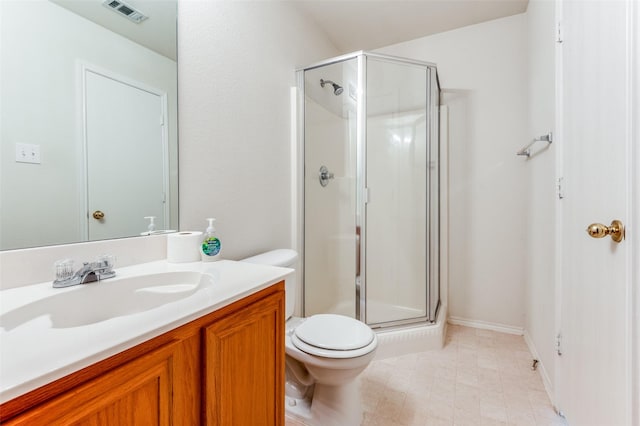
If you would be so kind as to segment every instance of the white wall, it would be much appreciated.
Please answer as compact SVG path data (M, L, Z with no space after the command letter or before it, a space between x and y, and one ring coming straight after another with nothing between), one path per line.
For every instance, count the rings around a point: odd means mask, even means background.
M531 158L525 162L529 181L526 191L527 197L527 274L525 297L526 305L525 336L534 354L540 361L539 370L542 374L545 385L553 401L554 364L555 358L554 346L555 338L555 274L556 250L555 246L556 176L556 155L558 141L551 145L540 143L533 147ZM539 136L555 129L555 3L545 0L530 0L526 14L528 26L528 45L529 61L528 65L529 137Z
M453 320L470 321L476 325L487 326L518 332L524 325L524 286L526 279L525 260L527 252L526 235L528 197L526 183L528 170L524 161L514 153L530 139L527 123L527 67L526 16L521 14L386 47L381 52L437 63L442 90L442 100L449 108L449 177L450 181L449 250L449 312Z
M175 62L76 15L48 1L1 1L1 27L2 121L0 127L1 148L0 211L0 249L7 249L79 241L82 234L79 225L79 216L84 209L78 185L81 171L81 156L80 109L77 97L78 87L77 60L84 61L141 82L169 93L170 116L169 131L170 143L175 151L176 125L175 99L173 95L176 91L176 67ZM42 164L15 163L15 143L40 144ZM145 229L145 220L140 218L141 231Z
M224 258L236 259L270 249L291 246L290 131L291 120L290 87L295 85L295 69L338 54L324 34L318 31L314 24L298 14L290 3L253 1L227 2L179 1L179 35L180 185L180 228L184 230L202 230L206 225L204 218L212 216L218 218L217 225L222 242Z

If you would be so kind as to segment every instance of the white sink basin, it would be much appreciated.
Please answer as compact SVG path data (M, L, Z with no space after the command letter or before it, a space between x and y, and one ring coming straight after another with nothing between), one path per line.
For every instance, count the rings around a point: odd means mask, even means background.
M15 309L6 312L0 315L0 327L8 331L39 317L49 316L52 328L69 328L93 324L115 318L147 311L189 297L201 289L213 285L213 278L209 274L191 271L178 271L176 272L165 272L131 277L115 278L77 286L62 290L55 290L54 294Z

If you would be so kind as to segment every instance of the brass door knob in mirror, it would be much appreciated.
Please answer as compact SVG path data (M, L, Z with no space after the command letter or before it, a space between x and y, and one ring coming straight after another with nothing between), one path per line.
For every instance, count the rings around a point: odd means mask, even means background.
M94 219L98 220L102 220L104 217L105 216L103 212L98 210L95 210L92 215Z
M617 220L612 220L610 227L599 223L594 223L588 226L587 233L593 238L602 238L608 235L610 235L613 241L617 243L621 242L625 238L624 226L621 221Z

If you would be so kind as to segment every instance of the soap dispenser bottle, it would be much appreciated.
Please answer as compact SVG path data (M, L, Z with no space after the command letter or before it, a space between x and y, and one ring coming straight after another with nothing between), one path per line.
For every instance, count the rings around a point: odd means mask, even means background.
M154 216L146 216L148 217L144 217L144 219L148 219L150 221L148 225L148 232L151 233L155 231L156 229L155 221L156 217Z
M216 220L213 218L208 218L206 219L209 223L204 233L204 237L201 246L201 253L202 261L215 261L221 259L221 242L216 233L213 223Z
M149 235L153 234L156 229L155 221L156 217L154 216L147 216L143 218L146 219L150 221L148 225L147 230L146 232L141 232L140 235Z

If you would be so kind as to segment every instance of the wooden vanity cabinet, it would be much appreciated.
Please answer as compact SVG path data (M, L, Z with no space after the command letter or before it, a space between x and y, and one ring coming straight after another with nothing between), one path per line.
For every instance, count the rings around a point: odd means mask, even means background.
M4 425L72 425L120 426L129 425L227 425L242 426L265 425L284 426L284 283L281 282L128 350L5 403L0 406L0 422Z

